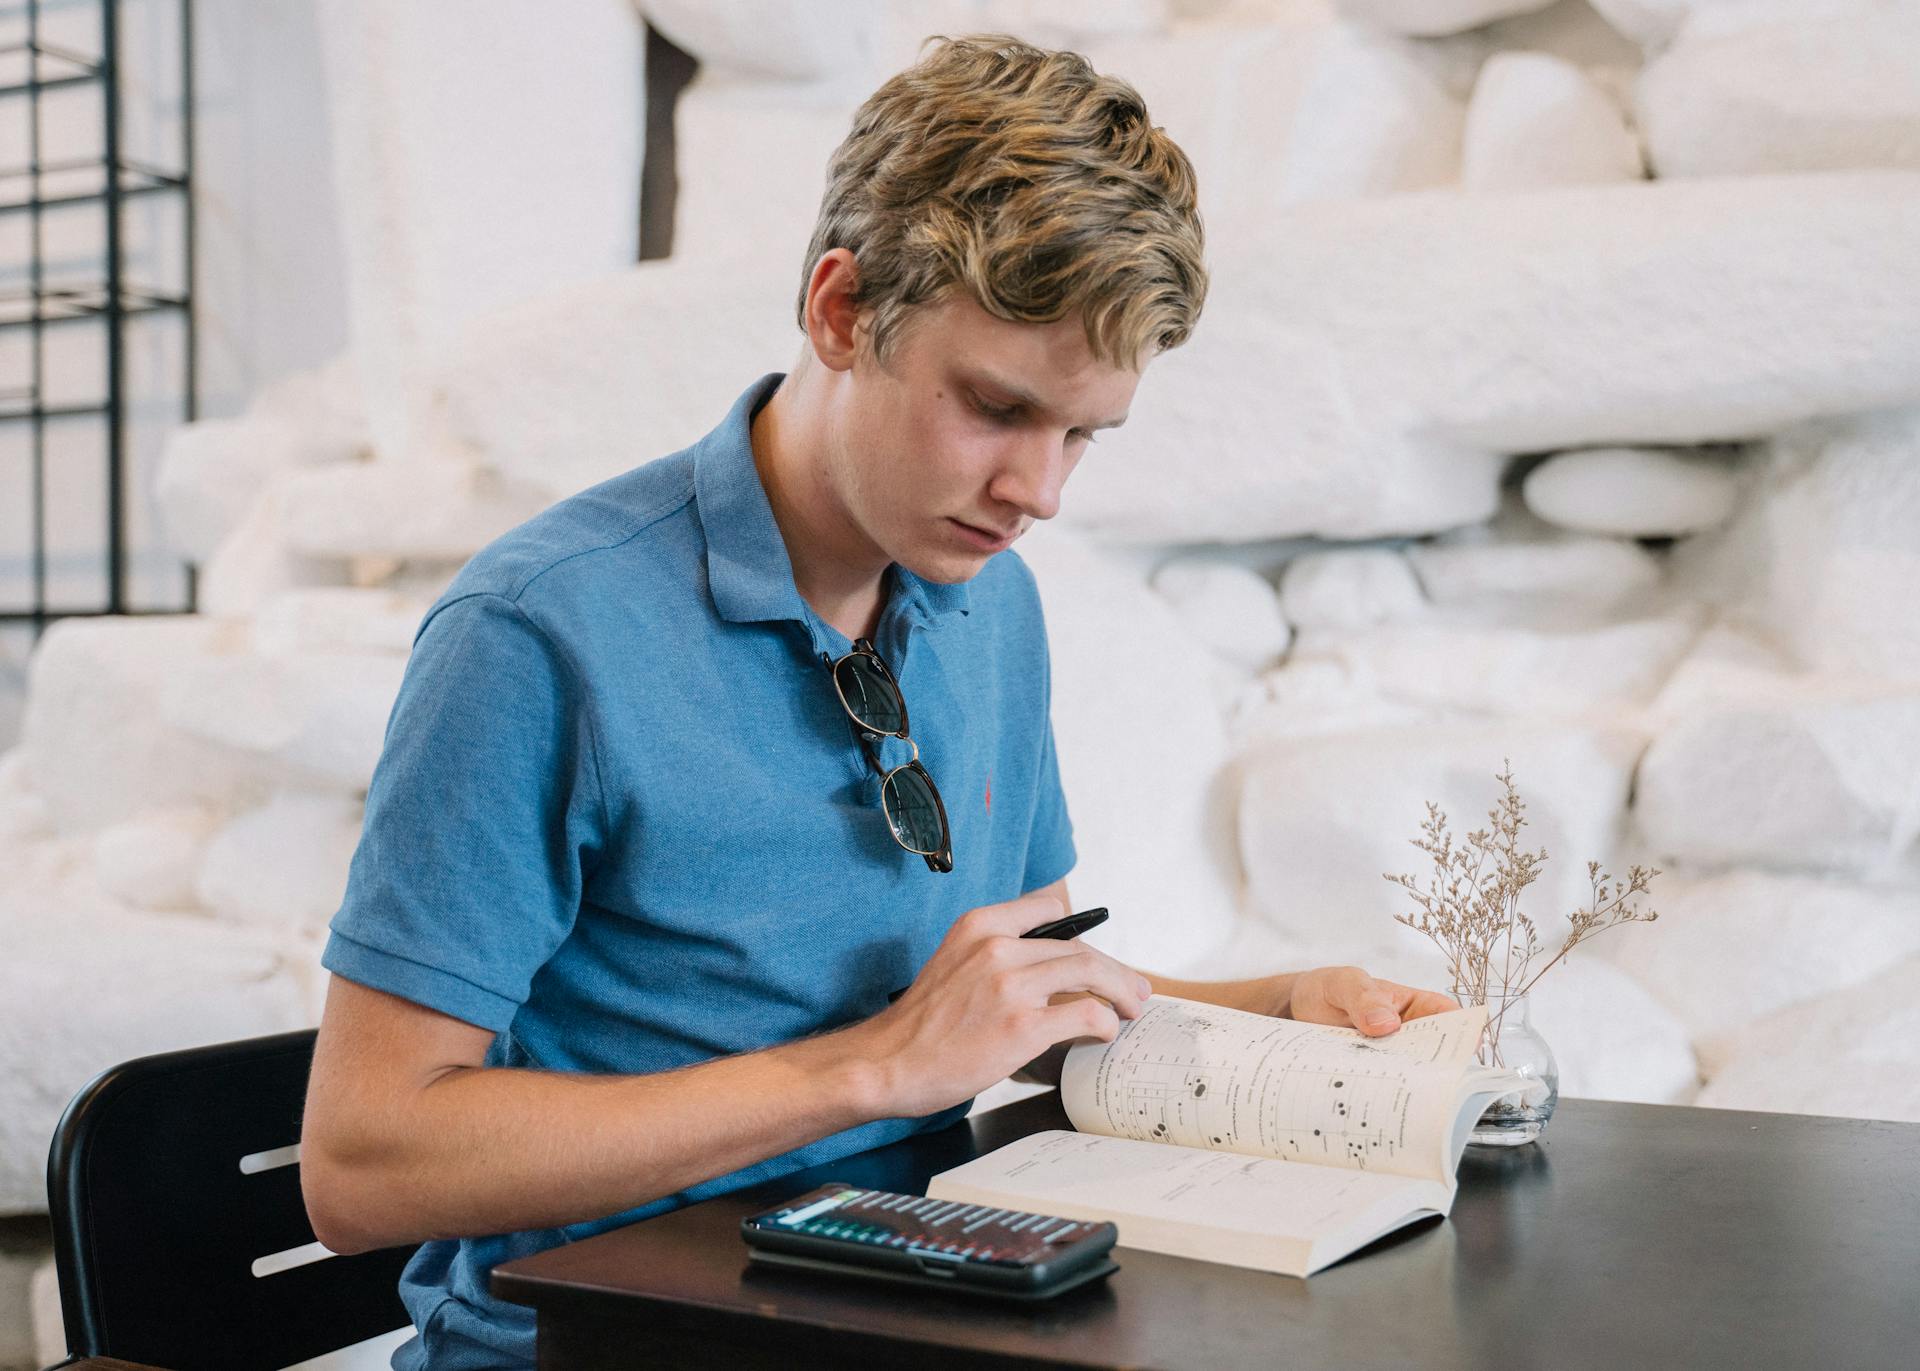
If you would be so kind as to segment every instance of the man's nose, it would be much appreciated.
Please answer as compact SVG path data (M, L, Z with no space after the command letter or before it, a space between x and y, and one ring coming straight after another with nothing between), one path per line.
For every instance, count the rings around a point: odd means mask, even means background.
M1013 505L1035 520L1052 519L1059 510L1061 491L1070 468L1065 450L1066 436L1058 431L1036 430L1023 438L1013 457L997 477L989 491L997 498Z

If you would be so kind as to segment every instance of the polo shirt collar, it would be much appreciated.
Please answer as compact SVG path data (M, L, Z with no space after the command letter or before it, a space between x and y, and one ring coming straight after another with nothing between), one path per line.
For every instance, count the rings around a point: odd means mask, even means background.
M758 380L738 398L721 424L696 444L693 453L695 497L705 538L709 588L717 611L730 622L750 622L791 619L810 625L809 612L796 587L791 561L753 459L751 436L752 419L784 378L785 373L771 373ZM905 596L905 612L912 621L923 626L951 613L970 614L969 583L946 584L925 580L895 562L895 596Z

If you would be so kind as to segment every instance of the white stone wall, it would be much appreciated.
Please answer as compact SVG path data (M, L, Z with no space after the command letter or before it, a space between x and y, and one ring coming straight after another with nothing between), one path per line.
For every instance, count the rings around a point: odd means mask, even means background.
M0 1018L0 1211L40 1205L38 1169L57 1108L93 1069L138 1052L314 1021L323 982L315 963L414 625L465 556L557 497L704 433L749 377L792 362L791 300L826 158L856 101L927 32L1022 26L1136 82L1200 168L1215 287L1193 343L1150 367L1128 428L1103 437L1055 520L1025 540L1054 634L1056 729L1081 855L1075 898L1116 910L1092 941L1158 971L1221 977L1344 961L1431 983L1442 975L1381 873L1407 870L1426 799L1476 827L1508 757L1551 862L1527 907L1548 928L1585 895L1585 862L1654 862L1660 923L1612 932L1542 982L1537 1015L1576 1095L1920 1118L1920 1061L1859 1005L1911 1001L1920 942L1920 533L1920 175L1907 8L1861 0L1788 13L1760 3L1233 0L1035 7L1002 0L808 6L659 4L644 6L704 62L682 106L677 256L418 320L411 243L462 260L442 186L342 176L347 222L393 228L387 251L353 258L354 349L175 439L159 487L171 528L208 563L198 621L60 624L33 658L22 745L0 762L0 1005L38 1004L81 981L118 987L49 1055L40 1012ZM418 73L418 46L395 39L332 93L339 127L361 127ZM438 85L406 111L427 141L455 138L467 95ZM1864 1091L1831 1088L1835 1057L1872 1066ZM356 379L402 351L382 399Z

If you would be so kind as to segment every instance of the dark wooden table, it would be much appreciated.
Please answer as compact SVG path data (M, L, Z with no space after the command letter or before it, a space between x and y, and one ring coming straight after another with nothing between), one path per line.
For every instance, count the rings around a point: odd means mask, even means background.
M921 1194L930 1175L1039 1128L1069 1126L1052 1092L973 1117L945 1130L715 1199L502 1266L492 1276L496 1295L537 1308L542 1371L664 1366L736 1371L817 1366L932 1371L945 1367L1364 1368L1823 1368L1920 1366L1920 1125L1565 1099L1540 1143L1505 1151L1469 1148L1452 1217L1401 1230L1306 1281L1128 1249L1121 1224L1120 1271L1107 1281L1034 1308L1001 1306L958 1295L897 1293L805 1274L748 1270L739 1218L830 1180Z

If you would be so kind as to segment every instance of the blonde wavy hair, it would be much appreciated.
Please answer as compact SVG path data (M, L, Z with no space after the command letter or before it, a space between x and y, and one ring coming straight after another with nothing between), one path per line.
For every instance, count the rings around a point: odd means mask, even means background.
M1186 342L1201 312L1207 283L1194 171L1186 154L1150 120L1142 97L1127 82L1097 73L1077 52L1044 50L1007 35L932 38L933 49L866 99L832 159L796 307L802 331L812 266L835 247L851 250L857 265L855 301L867 318L874 357L883 365L911 313L961 286L987 311L1007 321L1045 323L1080 313L1093 354L1111 365L1131 369L1150 355Z

